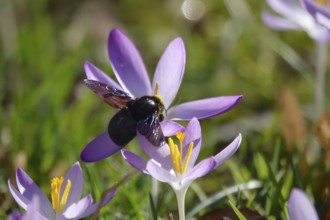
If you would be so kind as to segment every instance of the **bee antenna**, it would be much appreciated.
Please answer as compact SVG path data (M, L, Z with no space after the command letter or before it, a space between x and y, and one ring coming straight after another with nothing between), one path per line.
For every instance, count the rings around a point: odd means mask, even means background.
M158 95L158 91L159 85L157 81L155 85L154 96L158 98L163 105L164 105L164 101L161 96Z

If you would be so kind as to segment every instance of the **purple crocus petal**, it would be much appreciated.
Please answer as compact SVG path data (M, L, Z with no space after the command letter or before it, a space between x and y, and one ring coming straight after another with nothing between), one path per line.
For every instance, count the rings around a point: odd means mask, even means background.
M184 127L181 125L173 121L165 121L161 122L161 128L163 132L164 136L168 137L170 136L174 136L177 132L181 132L184 131Z
M112 67L116 76L118 81L125 90L130 92L133 96L137 97L145 95L151 95L152 93L149 77L141 57L134 44L130 41L128 37L123 34L120 30L115 29L110 32L108 43L108 51Z
M97 202L95 203L87 208L88 209L85 209L83 213L79 216L78 217L77 219L80 219L88 216L95 212L98 209L99 203ZM102 206L101 207L105 206L108 202L110 202L116 193L116 189L113 189L104 199L102 203Z
M291 192L288 202L288 210L290 218L290 220L317 220L319 219L317 215L316 211L313 205L307 196L304 192L298 189L294 188Z
M328 42L330 39L330 32L324 27L319 24L314 20L312 25L310 27L306 27L306 30L311 38L321 42Z
M151 176L161 182L165 182L168 183L177 181L177 177L173 175L175 175L173 170L169 171L169 170L164 169L164 168L159 166L159 164L156 164L153 160L149 160L147 164L147 170ZM172 171L172 173L170 172Z
M104 206L112 200L115 195L117 191L117 188L114 188L111 192L106 195L102 202L102 207ZM98 205L98 201L97 203L94 203Z
M67 184L67 181L70 180L71 182L71 186L69 194L67 200L66 205L64 209L65 209L72 204L77 202L80 200L83 188L84 179L83 177L82 170L80 166L79 162L76 162L71 168L68 172L65 177L64 182L61 187L61 198L63 194Z
M92 80L98 81L106 84L112 87L123 90L122 89L122 88L106 74L101 70L95 66L91 63L87 61L86 61L84 65L86 75L87 79Z
M153 145L142 135L138 133L137 136L139 143L144 152L151 158L161 164L164 169L169 170L173 167L172 166L170 155L170 150L168 145L167 144L157 147Z
M92 162L96 161L101 160L112 155L121 149L123 148L119 146L114 143L109 136L108 132L105 132L100 135L94 139L85 147L80 156L81 156L81 160L85 162Z
M214 156L214 158L216 162L216 167L220 165L234 154L237 150L241 142L241 134L239 134L228 146L219 153L218 154Z
M154 77L153 82L153 90L157 82L159 86L158 91L158 95L163 98L166 110L169 107L176 95L180 86L183 76L185 65L186 57L184 44L181 38L176 38L169 44L162 56L156 68Z
M68 219L79 219L79 218L92 204L93 200L90 194L89 195L70 205L63 213L64 217Z
M292 18L295 19L302 15L300 14L302 10L297 1L295 0L267 0L268 5L270 5L273 10L278 13L286 17Z
M67 220L67 218L61 213L56 213L56 217L53 219L60 220Z
M26 210L28 205L30 202L30 200L25 197L12 185L10 180L8 180L8 184L9 190L11 193L16 202L25 210Z
M302 27L291 21L287 19L277 16L272 15L272 14L267 12L263 12L262 15L262 19L265 24L273 29L278 30L301 30L302 28Z
M27 174L20 168L18 168L16 172L16 181L18 188L20 192L29 202L30 203L31 202L33 197L37 197L39 200L41 205L40 209L43 215L46 216L52 216L54 213L52 205L48 199L39 188Z
M190 120L194 117L200 119L212 117L223 113L228 111L232 108L239 103L243 96L223 96L221 97L216 97L188 102L178 105L173 107L168 110L168 118L175 120Z
M147 165L147 161L146 161L141 157L129 151L123 150L121 150L122 155L125 160L133 167L143 173L148 174L149 174L147 170L146 169Z
M328 32L330 29L330 21L329 17L322 15L324 14L318 13L316 15L316 19L320 25L325 26L323 27L327 28Z
M196 161L200 151L201 145L201 129L199 121L195 118L193 118L188 124L185 131L186 133L186 135L183 144L185 147L183 151L183 155L186 155L190 142L193 142L194 145L190 157L187 168L187 171L189 171L194 165Z
M207 174L215 168L216 162L212 157L209 157L199 162L195 167L185 174L184 179L185 184L189 183L193 181L198 178L205 176Z

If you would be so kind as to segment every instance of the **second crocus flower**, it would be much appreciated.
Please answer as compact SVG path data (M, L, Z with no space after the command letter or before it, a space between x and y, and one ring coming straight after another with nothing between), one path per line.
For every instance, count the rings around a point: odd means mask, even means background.
M330 34L328 30L327 30L315 20L313 16L311 16L309 12L300 4L298 0L266 0L268 4L278 15L274 15L274 14L267 11L263 11L262 17L263 21L270 27L277 30L303 30L313 39L317 41L324 42L328 42L330 39ZM303 1L309 2L308 0Z
M141 172L149 175L161 182L168 183L173 189L176 194L178 202L180 219L184 219L184 199L188 188L194 180L207 174L220 165L235 153L239 146L241 141L241 135L239 134L232 143L219 153L214 156L209 157L196 164L197 159L201 148L201 128L199 122L195 117L189 123L185 129L178 126L176 131L174 128L171 132L175 135L176 139L169 138L168 143L158 148L156 148L149 143L143 136L138 135L139 142L144 151L150 156L150 159L146 161L141 157L127 150L122 150L122 154L125 160L132 166Z

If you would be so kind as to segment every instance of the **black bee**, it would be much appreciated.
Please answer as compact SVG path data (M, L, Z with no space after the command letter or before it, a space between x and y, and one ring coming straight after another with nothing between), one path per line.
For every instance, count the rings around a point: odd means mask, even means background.
M101 97L109 105L119 110L110 121L108 127L108 133L113 142L119 146L125 146L137 135L137 131L148 139L150 143L156 146L162 145L165 141L163 133L160 126L160 122L164 120L164 114L165 108L160 98L156 96L144 96L137 98L135 98L123 91L100 82L86 79L84 81L87 86Z

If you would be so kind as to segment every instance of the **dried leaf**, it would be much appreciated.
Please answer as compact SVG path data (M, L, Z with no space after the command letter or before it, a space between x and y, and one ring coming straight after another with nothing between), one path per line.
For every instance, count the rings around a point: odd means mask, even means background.
M15 169L20 168L25 169L27 166L27 157L28 157L25 151L19 151L13 159L13 166Z
M320 118L321 119L317 122L316 129L316 134L326 151L330 151L330 111Z
M278 101L279 105L282 115L280 125L280 131L287 145L289 150L293 150L293 146L304 143L306 139L307 135L307 127L306 122L303 116L298 102L295 96L292 92L289 87L284 87L279 91Z
M316 125L315 133L324 149L325 154L326 162L328 165L330 162L330 111L327 112L327 113L320 118Z

